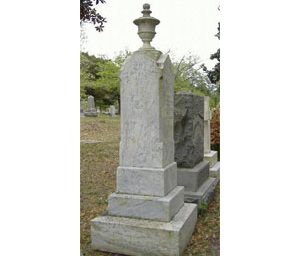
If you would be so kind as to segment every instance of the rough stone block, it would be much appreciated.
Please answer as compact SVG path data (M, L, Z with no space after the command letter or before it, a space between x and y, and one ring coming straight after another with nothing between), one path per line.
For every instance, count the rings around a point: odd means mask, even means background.
M219 179L210 177L202 184L196 192L189 191L185 190L184 194L185 202L194 202L198 203L202 202L209 203L211 200L213 196L214 190L218 182L218 180Z
M175 160L177 163L178 167L183 167L192 168L198 163L203 160L204 148L204 122L203 118L204 112L204 97L199 96L191 93L176 93L174 100L174 131L175 153Z
M163 168L151 168L129 167L118 167L117 172L117 193L135 194L140 195L161 196L165 196L173 189L177 186L177 166L175 162Z
M206 161L202 161L194 167L192 168L177 168L177 177L178 185L180 186L184 186L185 190L192 191L196 192L198 189L205 181L209 176L209 163Z
M109 196L108 203L108 214L113 216L117 216L130 217L135 218L148 219L169 222L184 204L184 187L176 186L166 197L143 196L139 195L121 194L114 193Z
M218 159L218 152L216 151L210 151L209 153L205 153L204 156L204 160L208 161L210 163L210 167L214 166L217 163Z
M101 216L96 218L91 221L91 245L93 249L115 253L137 256L181 256L192 235L197 219L197 206L194 204L185 204L170 222L163 222L112 216Z

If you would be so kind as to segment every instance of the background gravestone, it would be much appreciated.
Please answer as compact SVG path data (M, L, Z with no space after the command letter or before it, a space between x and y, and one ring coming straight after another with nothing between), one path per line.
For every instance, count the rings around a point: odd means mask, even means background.
M203 102L203 97L200 97L191 93L175 93L175 97L174 128L175 154L175 159L178 167L188 167L186 168L194 167L198 163L203 160L204 148L203 140L204 136L204 122L203 117L204 113Z
M116 113L116 109L114 105L111 105L109 108L109 114L111 117L115 117Z
M181 92L175 94L174 107L174 132L175 154L175 160L178 166L177 173L178 185L181 185L185 187L185 202L194 202L198 203L205 202L209 202L212 197L214 189L217 183L217 179L209 177L209 162L203 161L204 153L204 97L190 93Z
M83 117L84 117L84 113L87 109L87 101L85 100L81 100L80 103L80 116Z
M204 159L209 162L210 166L210 175L213 177L217 177L219 178L220 167L220 163L218 160L218 152L216 151L212 151L211 148L211 131L210 127L211 117L211 113L209 104L209 100L210 100L208 96L205 96L204 99Z
M96 117L98 116L95 106L94 97L90 95L89 97L88 95L87 106L87 111L85 112L84 113L85 116L92 117Z

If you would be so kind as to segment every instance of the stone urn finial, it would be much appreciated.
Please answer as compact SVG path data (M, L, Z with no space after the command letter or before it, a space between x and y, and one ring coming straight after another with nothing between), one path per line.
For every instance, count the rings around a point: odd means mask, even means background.
M156 34L155 30L156 24L157 26L160 22L159 20L155 18L150 16L151 12L149 3L148 5L146 2L143 6L143 10L142 12L143 16L133 21L136 26L137 24L138 28L138 34L140 38L141 38L143 42L143 47L142 45L141 50L152 50L155 48L150 45L150 43Z

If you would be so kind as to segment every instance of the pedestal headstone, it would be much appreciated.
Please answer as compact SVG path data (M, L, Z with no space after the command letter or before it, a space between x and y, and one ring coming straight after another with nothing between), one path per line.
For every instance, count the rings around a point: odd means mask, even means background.
M204 202L208 203L212 197L214 189L217 183L217 179L209 177L209 164L207 161L203 161L204 149L204 98L191 93L175 93L174 111L175 115L174 124L175 157L178 167L177 171L178 185L185 186L185 202L194 202L199 203Z
M90 117L96 117L98 116L95 106L94 97L90 95L89 97L88 95L88 100L87 105L88 103L88 108L86 112L84 112L84 115Z
M150 43L155 34L155 27L160 21L150 16L150 5L144 4L143 16L133 22L140 28L138 33L144 43L143 47L127 58L121 70L121 123L120 164L117 170L117 181L116 192L110 195L108 201L108 215L95 218L91 222L91 232L92 248L104 251L129 255L143 255L152 256L156 255L167 256L181 255L192 235L197 219L197 205L184 203L184 188L177 185L177 168L174 158L173 124L174 114L174 95L173 91L174 79L170 58L153 48Z
M116 110L114 105L111 105L109 108L109 114L111 117L115 117L116 113Z
M212 151L211 148L211 131L210 127L211 117L211 113L209 105L209 97L205 95L204 100L204 159L209 162L210 166L210 175L213 177L219 177L220 165L218 161L218 152L216 151Z

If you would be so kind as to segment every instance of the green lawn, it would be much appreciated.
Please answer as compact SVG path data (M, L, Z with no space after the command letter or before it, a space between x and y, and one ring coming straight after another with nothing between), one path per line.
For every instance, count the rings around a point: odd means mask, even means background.
M108 253L90 250L90 226L89 221L104 212L107 206L107 199L109 194L115 191L115 186L116 168L118 167L119 149L119 117L112 118L107 116L100 117L92 118L85 117L81 119L81 141L80 145L81 169L81 198L80 196L81 204L80 216L81 232L81 251L84 256L105 256L112 255L117 256L117 254ZM183 255L188 256L192 255L215 256L219 255L219 238L220 234L219 209L219 186L218 184L214 199L207 209L199 218L192 238Z

